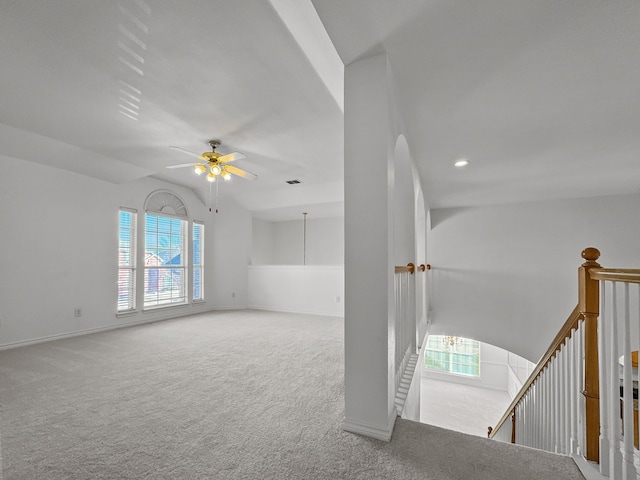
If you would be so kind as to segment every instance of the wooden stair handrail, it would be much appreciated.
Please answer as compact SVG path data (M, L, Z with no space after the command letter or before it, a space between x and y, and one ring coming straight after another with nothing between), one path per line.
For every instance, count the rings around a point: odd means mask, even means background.
M534 383L543 370L555 356L570 335L572 330L576 329L579 321L582 317L578 306L576 306L562 327L557 334L547 350L520 390L496 425L488 435L488 438L493 438L498 431L506 421L512 419L512 415L516 407Z
M629 283L640 283L640 269L618 269L596 268L592 268L589 272L591 280L606 281L615 281Z
M405 266L395 266L394 271L396 273L408 273L413 274L416 270L421 272L425 272L427 270L431 270L431 264L421 264L416 267L413 263L409 263Z
M415 266L413 263L409 263L405 266L395 266L395 273L408 273L413 274L415 271Z

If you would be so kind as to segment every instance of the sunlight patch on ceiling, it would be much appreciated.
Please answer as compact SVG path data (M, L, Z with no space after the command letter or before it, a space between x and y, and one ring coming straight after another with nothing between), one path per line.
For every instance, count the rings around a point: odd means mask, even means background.
M145 39L149 32L148 24L151 14L151 8L142 0L132 0L128 2L122 2L118 4L118 10L120 14L120 20L118 24L118 59L120 67L119 92L118 105L120 114L132 120L137 121L140 113L140 107L142 96L142 92L140 88L140 77L144 76L143 66L145 62L144 55L146 48Z

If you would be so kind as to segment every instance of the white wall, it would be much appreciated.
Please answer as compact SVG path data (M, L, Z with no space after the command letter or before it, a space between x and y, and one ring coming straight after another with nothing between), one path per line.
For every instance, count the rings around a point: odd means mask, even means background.
M508 352L507 384L507 391L512 399L518 393L532 372L536 365L533 363L511 352Z
M343 266L299 265L266 265L264 266L250 266L248 271L249 305L252 308L281 311L339 316L344 316L344 270Z
M55 336L184 315L210 309L240 307L247 304L247 269L250 253L251 216L249 212L227 200L220 214L211 214L190 190L149 178L121 185L116 185L69 172L15 159L1 158L0 163L0 194L3 206L0 212L0 266L0 345L17 344ZM148 194L159 188L168 189L179 195L187 205L191 218L205 221L205 304L177 307L152 313L139 313L126 317L116 318L118 242L118 207L136 208L140 215L144 213L144 202ZM75 307L82 308L82 317L74 317Z
M428 246L428 260L432 265L432 324L430 334L443 333L473 338L499 346L533 361L538 360L577 303L577 269L583 261L579 256L583 248L594 245L603 253L599 261L604 267L635 268L640 267L640 249L637 242L640 237L640 194L472 208L431 210L431 229Z
M254 218L253 227L253 242L252 265L301 265L306 257L306 265L344 265L344 217L318 218L307 217L306 256L304 251L304 219L292 221L270 222Z
M252 225L252 244L251 265L266 265L274 263L275 233L275 227L276 223L264 220L253 218Z

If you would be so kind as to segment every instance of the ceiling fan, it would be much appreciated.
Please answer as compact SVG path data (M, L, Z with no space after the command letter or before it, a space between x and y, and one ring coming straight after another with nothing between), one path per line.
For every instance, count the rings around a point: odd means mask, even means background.
M239 152L235 152L223 155L215 151L220 144L219 140L210 140L208 143L213 151L209 152L204 152L200 155L176 146L169 146L172 148L199 159L200 161L196 163L190 163L168 166L169 169L189 167L192 167L197 175L201 175L207 173L206 177L209 182L215 182L218 176L222 177L226 182L230 179L232 174L239 176L248 180L253 180L257 179L257 175L237 167L228 164L239 159L246 158L245 155Z

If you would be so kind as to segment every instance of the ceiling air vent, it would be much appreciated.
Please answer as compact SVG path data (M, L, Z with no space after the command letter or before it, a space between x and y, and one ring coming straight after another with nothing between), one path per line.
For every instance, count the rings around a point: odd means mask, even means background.
M285 182L291 185L300 184L301 182L300 180L294 179L292 180L288 180Z

